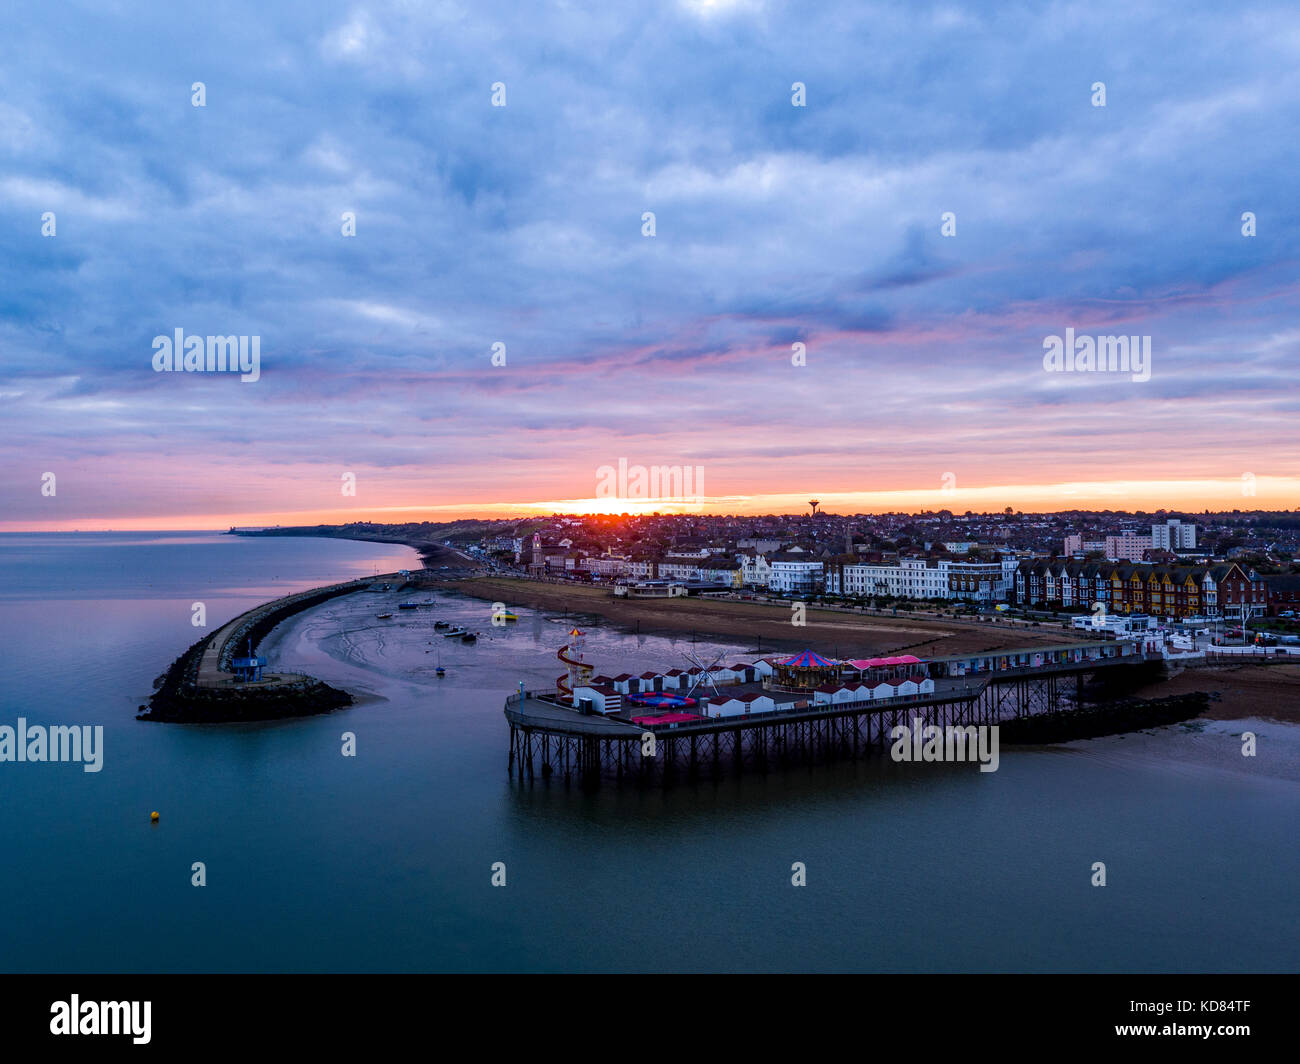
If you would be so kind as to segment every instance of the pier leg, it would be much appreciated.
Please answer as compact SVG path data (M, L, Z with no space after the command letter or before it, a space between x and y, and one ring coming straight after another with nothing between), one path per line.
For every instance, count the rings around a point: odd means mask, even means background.
M599 786L601 765L600 758L600 741L598 737L584 736L579 740L581 783L584 790L596 790Z

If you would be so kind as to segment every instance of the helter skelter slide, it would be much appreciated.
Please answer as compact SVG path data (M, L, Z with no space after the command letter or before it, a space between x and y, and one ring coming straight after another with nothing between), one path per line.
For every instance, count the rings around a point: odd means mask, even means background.
M568 672L558 677L556 681L557 701L572 703L572 692L575 687L589 683L595 668L583 660L583 643L584 633L575 627L568 634L571 640L557 651L557 657L567 665Z

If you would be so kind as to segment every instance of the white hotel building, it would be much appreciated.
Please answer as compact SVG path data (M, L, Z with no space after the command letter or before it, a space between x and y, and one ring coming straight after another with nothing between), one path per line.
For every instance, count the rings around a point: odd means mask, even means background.
M768 580L768 588L774 591L801 594L815 594L822 590L824 582L822 561L805 560L779 559L774 558L770 563L771 569Z
M958 599L981 602L1004 601L1018 565L1015 557L1006 557L996 562L988 562L917 558L903 559L896 563L852 563L832 568L827 574L826 589L828 594L875 596L918 599Z

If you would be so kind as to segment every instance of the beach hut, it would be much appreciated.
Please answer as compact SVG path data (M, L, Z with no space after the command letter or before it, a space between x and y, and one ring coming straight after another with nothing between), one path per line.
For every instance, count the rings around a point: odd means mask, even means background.
M616 689L603 685L593 685L591 686L579 686L574 689L573 699L575 707L591 709L590 711L604 715L619 712L623 707L623 697Z
M726 717L742 715L748 710L747 704L738 697L729 697L722 699L711 699L707 706L707 715L714 717Z
M896 693L894 686L889 683L884 681L880 681L871 688L872 699L893 698Z
M731 667L723 665L717 665L708 670L713 683L721 685L735 683L737 679L735 671Z

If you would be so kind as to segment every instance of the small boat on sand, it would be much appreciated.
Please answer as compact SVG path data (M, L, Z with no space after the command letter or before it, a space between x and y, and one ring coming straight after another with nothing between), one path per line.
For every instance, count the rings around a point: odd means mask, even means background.
M441 630L449 628L450 626L449 622L443 621L436 621L433 628Z
M476 643L477 637L476 633L467 633L462 634L461 639L462 643L467 644L471 644Z
M378 615L377 614L378 619L388 619L392 618L393 614L391 613L383 613Z

